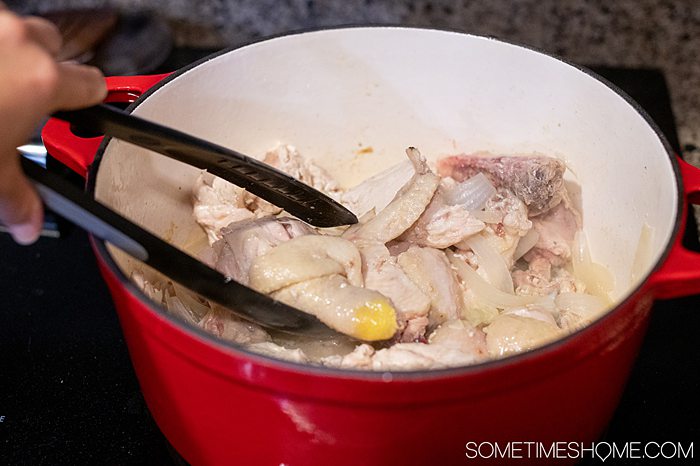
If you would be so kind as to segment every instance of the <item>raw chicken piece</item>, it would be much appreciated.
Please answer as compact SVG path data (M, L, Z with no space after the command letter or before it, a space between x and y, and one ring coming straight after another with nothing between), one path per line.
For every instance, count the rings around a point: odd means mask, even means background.
M443 249L456 244L468 237L477 233L485 228L485 223L473 217L467 209L460 205L450 205L446 203L440 189L438 189L426 209L416 222L405 232L400 236L399 240L412 243L417 245Z
M464 353L458 349L441 345L434 345L419 343L399 343L391 347L377 351L372 359L372 370L383 371L391 370L396 371L435 369L474 364L477 360L476 356L469 353Z
M199 326L206 331L224 340L243 345L269 341L270 337L262 328L257 325L237 318L229 311L218 306L214 305L210 312L199 322Z
M408 148L406 152L414 167L415 173L408 184L404 185L389 204L373 218L365 223L352 226L342 235L350 240L386 243L398 237L418 220L433 197L439 183L439 177L432 173L428 167L426 161L415 148Z
M489 353L492 357L501 357L525 351L540 346L556 339L561 335L561 330L554 324L537 319L515 315L502 314L494 319L485 329L487 346Z
M411 247L411 243L395 240L386 244L387 249L388 249L391 256L398 256L402 253L406 251Z
M234 222L281 213L281 209L263 200L241 188L227 181L203 171L197 179L193 191L194 215L196 222L206 231L210 246L221 237L220 230Z
M533 225L532 221L528 217L528 210L524 202L520 199L510 190L501 188L494 197L487 202L484 210L487 212L497 213L500 218L497 222L489 222L495 223L494 230L498 236L508 235L521 237L526 235Z
M397 317L399 328L398 334L398 341L415 341L425 337L425 330L428 323L427 315L431 304L430 298L415 285L397 263L397 257L390 255L386 245L379 243L361 245L360 251L362 258L362 269L366 288L378 291L391 300L397 312Z
M193 189L194 209L195 220L200 224L207 234L210 245L221 238L221 230L233 222L280 213L282 210L245 190L207 172L203 172L198 178ZM339 195L340 191L336 183L325 170L300 156L293 146L279 146L266 154L264 161L307 184L330 195Z
M512 275L517 295L536 295L545 296L553 293L557 294L563 292L582 292L586 289L582 283L578 281L565 269L557 267L552 270L552 265L550 260L543 255L531 254L527 270L514 270Z
M430 325L434 326L447 320L460 318L460 303L462 299L460 293L460 288L454 276L448 260L442 251L436 249L413 246L398 256L398 263L409 278L420 290L430 298L431 304L429 315Z
M406 185L414 174L415 170L410 161L406 160L364 181L358 185L344 192L340 197L340 201L359 218L373 210L376 212L383 210L394 198L402 186Z
M429 318L426 316L420 316L416 317L413 317L405 321L405 325L399 329L397 333L398 337L394 340L402 343L407 342L425 342L425 335L430 322ZM400 326L403 323L399 322Z
M320 360L321 364L326 366L349 369L366 370L372 370L372 358L375 353L374 348L368 344L362 344L357 346L352 352L344 356L336 355L328 356Z
M343 275L352 286L359 287L363 286L362 267L362 261L357 247L351 242L339 237L316 235L305 235L290 240L253 259L249 271L249 283L251 287L263 293L270 293L294 284L317 278L335 274Z
M215 261L215 268L223 274L245 285L249 284L249 270L252 263L255 258L265 253L274 247L292 238L312 233L312 229L300 221L290 218L275 218L270 216L257 219L251 219L234 223L221 230L222 239L218 240L213 246Z
M487 354L485 334L480 330L463 320L450 320L439 326L430 336L428 340L429 345L451 347L472 355L479 360Z
M335 180L322 168L310 160L306 159L299 154L294 146L288 145L280 145L267 153L262 161L309 185L331 196L338 195L340 190Z
M293 285L272 293L272 297L315 316L324 323L337 331L361 340L369 341L384 340L392 338L397 330L396 312L388 299L376 291L364 288L352 286L345 277L337 274L309 280Z
M481 234L488 240L490 245L505 259L508 268L512 267L514 253L521 238L525 236L532 227L532 223L528 218L526 205L509 190L501 188L495 196L487 202L484 212L491 214L497 222L487 224ZM457 248L464 250L469 250L469 246L464 243L457 243Z
M553 266L563 266L571 257L571 249L576 233L581 227L580 215L574 209L566 199L545 214L532 219L534 229L540 235L533 249L523 256L527 262L531 262L539 257L548 260Z
M534 216L543 213L557 205L562 199L564 189L563 176L566 166L560 159L544 156L498 156L488 153L477 153L469 155L464 154L444 158L438 161L438 172L442 177L449 176L460 182L465 180L478 173L482 172L488 176L496 187L506 187L513 191L517 197L523 200L528 207L530 215Z
M325 358L322 362L326 365L349 369L359 369L383 371L401 371L451 367L472 364L481 360L487 355L485 338L483 332L460 320L453 320L443 324L430 335L428 344L420 343L399 343L387 348L376 351L369 345L360 345L351 353L342 357Z
M204 229L207 234L210 245L221 238L220 230L234 222L254 218L255 214L246 208L244 197L244 190L224 180L206 172L202 172L196 181L193 191L194 207L193 211L196 222Z

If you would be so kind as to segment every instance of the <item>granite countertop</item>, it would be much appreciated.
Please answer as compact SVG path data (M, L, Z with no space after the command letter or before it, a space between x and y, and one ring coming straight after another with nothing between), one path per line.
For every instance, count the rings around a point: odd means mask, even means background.
M369 23L417 25L448 28L497 37L533 46L578 63L631 67L649 67L663 70L668 81L682 148L688 160L700 166L700 63L697 52L700 48L700 4L695 0L619 0L615 2L600 0L491 0L487 1L409 0L360 1L354 0L172 0L165 2L153 0L10 0L6 4L20 12L43 12L55 9L111 5L126 11L153 10L167 19L173 28L177 44L196 47L222 47L291 30L332 25Z

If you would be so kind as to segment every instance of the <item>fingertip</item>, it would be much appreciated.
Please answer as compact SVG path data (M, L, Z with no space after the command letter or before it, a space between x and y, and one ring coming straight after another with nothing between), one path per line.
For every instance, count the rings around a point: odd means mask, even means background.
M107 91L107 85L105 81L105 76L99 68L95 66L89 65L83 65L79 63L62 62L72 66L76 67L86 74L86 79L97 89Z
M43 208L41 203L38 198L35 198L33 207L27 221L20 223L8 226L8 231L17 243L23 245L29 245L37 241L41 232L43 224Z
M60 80L54 101L55 109L66 110L85 107L103 102L107 95L107 90L105 78L103 74L99 69L95 67L66 62L59 63L59 72Z
M88 79L92 88L92 98L94 102L101 102L107 97L107 88L104 75L100 69L93 66L83 65L79 65L86 73L90 75Z
M21 224L9 227L8 230L11 235L16 242L21 245L28 245L32 244L37 241L40 235L41 230L32 224Z

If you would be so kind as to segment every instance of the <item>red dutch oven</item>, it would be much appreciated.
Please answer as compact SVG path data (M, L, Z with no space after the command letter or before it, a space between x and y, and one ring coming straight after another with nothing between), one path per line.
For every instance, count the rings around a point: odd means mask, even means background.
M700 293L700 258L680 245L687 203L700 201L700 172L676 157L654 123L624 94L588 71L533 50L492 39L444 31L387 27L335 29L283 36L223 52L170 75L108 78L109 102L133 102L131 112L258 157L279 142L292 143L348 186L401 160L404 147L414 145L430 157L481 150L503 153L535 151L563 157L580 186L585 228L593 258L610 269L615 277L615 307L588 327L534 351L472 366L436 371L382 373L343 371L273 360L219 340L176 319L142 293L127 277L139 263L102 241L92 239L97 259L114 299L133 364L150 411L171 444L191 464L327 465L456 464L478 461L469 457L466 443L522 441L591 443L602 433L617 404L646 329L653 299ZM96 198L181 248L203 234L192 220L190 194L198 170L116 140L77 137L64 122L50 119L42 134L50 154L87 179L87 188ZM648 258L635 278L629 278L643 225L653 230Z

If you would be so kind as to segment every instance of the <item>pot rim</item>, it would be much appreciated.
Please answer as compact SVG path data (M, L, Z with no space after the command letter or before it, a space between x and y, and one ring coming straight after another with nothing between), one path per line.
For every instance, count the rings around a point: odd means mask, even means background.
M240 345L220 339L198 327L180 320L163 307L150 299L120 268L107 248L104 240L91 236L96 253L120 284L149 310L181 331L207 345L231 354L283 370L311 375L348 379L361 379L385 382L388 373L393 381L412 381L447 378L500 370L556 352L600 328L617 313L628 307L640 294L652 292L646 289L650 279L661 267L668 257L680 232L683 217L684 199L680 169L674 151L658 126L643 108L619 87L586 67L571 62L555 54L549 53L535 47L491 36L472 34L454 29L380 24L351 24L326 27L308 28L273 35L249 41L218 51L173 72L147 90L124 110L129 113L133 112L142 102L162 87L194 68L222 55L267 41L305 34L312 34L326 31L368 29L393 29L427 31L455 34L491 40L547 56L576 69L606 86L632 107L644 120L655 133L670 160L675 177L677 196L676 213L672 233L660 257L641 282L634 288L613 308L584 327L544 345L524 352L497 359L490 359L473 365L425 370L399 371L378 371L336 368L283 360L251 351ZM86 193L94 195L97 173L104 154L112 138L105 135L87 172Z

